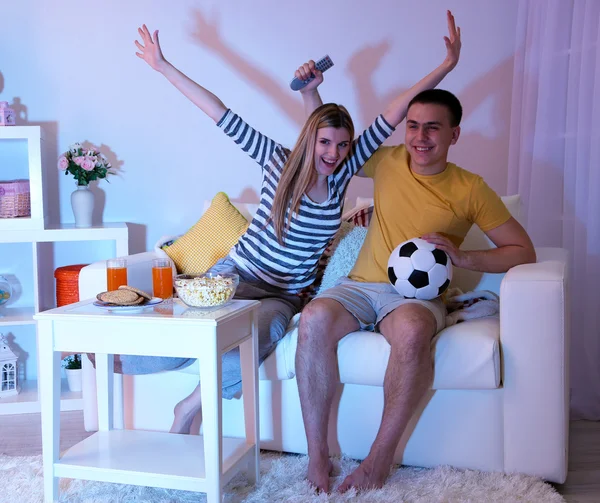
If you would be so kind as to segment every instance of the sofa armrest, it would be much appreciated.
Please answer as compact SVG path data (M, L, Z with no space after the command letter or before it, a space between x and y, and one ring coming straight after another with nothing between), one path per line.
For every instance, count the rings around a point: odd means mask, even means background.
M569 312L568 281L568 255L565 249L537 248L538 263L520 265L508 271L501 285L500 304L500 333L503 362L505 445L505 471L510 472L521 472L532 466L539 467L541 477L561 484L566 479L567 467L569 406Z
M152 292L152 260L158 257L156 253L154 251L130 255L125 257L127 261L128 284L147 292ZM102 260L91 264L81 269L79 276L79 298L82 300L95 297L100 292L107 290L106 271L106 261Z

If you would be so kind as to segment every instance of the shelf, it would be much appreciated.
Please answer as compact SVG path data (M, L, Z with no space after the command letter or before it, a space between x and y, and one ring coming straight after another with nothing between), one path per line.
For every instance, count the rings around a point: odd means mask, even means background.
M5 126L0 128L0 140L23 140L27 141L27 156L29 169L27 175L19 178L28 179L30 185L31 217L9 218L4 218L0 219L0 231L4 232L9 231L26 229L30 231L44 228L46 215L43 190L42 155L42 147L44 143L44 132L40 126Z
M112 430L97 432L65 452L58 462L54 464L55 476L69 478L80 478L92 480L206 492L204 449L203 435L174 435L169 433L134 430ZM237 472L240 464L250 460L255 446L247 444L245 438L232 438L224 437L222 443L223 474L222 483L226 484Z
M100 226L95 226L87 228L78 228L71 224L50 225L43 229L3 229L0 235L0 243L41 242L80 241L123 240L127 243L128 233L128 228L126 223L106 223Z
M0 245L19 242L19 246L1 246L2 265L6 270L16 266L22 271L29 255L31 255L31 271L23 272L23 278L19 278L24 296L21 301L0 308L0 332L5 331L5 327L23 325L37 326L37 322L33 318L36 312L55 305L54 280L51 269L54 265L54 255L47 245L40 243L113 241L116 253L105 258L129 255L129 233L127 223L108 223L88 228L78 228L73 224L50 224L47 219L49 202L54 206L59 204L55 194L50 202L45 191L44 174L49 172L48 166L41 164L52 158L52 178L56 172L56 139L50 129L46 141L42 126L9 126L0 128L0 156L3 168L0 180L28 179L30 185L31 217L0 218ZM0 415L40 412L36 380L21 383L21 394L0 399ZM61 410L81 410L83 406L82 393L69 393L67 383L63 380L61 394ZM19 256L23 243L30 244L31 252L24 256ZM29 335L24 335L31 354L36 353ZM19 330L15 330L15 345L19 345ZM27 365L38 363L32 359ZM33 305L20 307L20 303ZM13 168L4 169L5 164ZM34 298L29 299L30 290Z
M7 325L34 325L37 323L33 318L36 310L32 307L0 307L0 326Z
M44 135L43 130L40 126L5 126L0 128L0 139L37 140L44 139Z
M37 380L27 380L20 384L21 390L17 395L0 398L0 416L3 415L27 413L40 413L40 404L38 400ZM83 401L81 392L73 392L69 391L66 379L61 379L61 411L83 410Z

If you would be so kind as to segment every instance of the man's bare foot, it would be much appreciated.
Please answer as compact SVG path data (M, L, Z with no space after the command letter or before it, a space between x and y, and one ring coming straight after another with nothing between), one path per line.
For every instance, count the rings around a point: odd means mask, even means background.
M307 478L310 484L314 487L317 492L322 492L329 493L329 477L333 470L333 464L329 458L324 460L309 458Z
M190 402L189 397L188 397L177 404L174 409L174 420L170 432L180 434L189 434L195 417L202 408Z
M391 465L388 461L373 460L368 456L350 475L348 475L338 489L341 493L345 492L351 488L355 488L358 491L378 488L382 487L390 472Z

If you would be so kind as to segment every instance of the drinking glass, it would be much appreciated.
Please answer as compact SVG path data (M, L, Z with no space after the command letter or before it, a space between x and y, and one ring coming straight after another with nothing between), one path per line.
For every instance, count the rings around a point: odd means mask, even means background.
M107 275L107 290L110 291L116 290L122 285L127 285L127 264L126 259L119 258L117 259L109 259L107 262L107 267L106 271Z
M153 259L152 266L153 292L153 296L165 299L171 298L173 294L173 272L171 262L168 258L159 258L157 259Z

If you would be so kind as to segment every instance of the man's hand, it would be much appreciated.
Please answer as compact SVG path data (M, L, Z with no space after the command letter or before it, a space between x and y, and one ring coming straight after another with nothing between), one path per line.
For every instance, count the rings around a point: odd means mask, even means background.
M162 73L167 65L167 62L163 56L158 37L158 29L151 35L145 24L140 28L137 29L142 39L143 45L136 40L135 43L140 52L136 52L136 56L137 56L147 62L153 69Z
M461 32L460 27L456 28L454 16L448 9L447 14L448 31L449 35L444 37L447 53L444 64L451 71L457 64L459 59L461 47Z
M457 248L451 240L439 233L429 233L420 237L430 243L434 244L438 248L444 251L449 255L453 265L457 267L463 267L466 263L466 252Z
M324 80L322 72L316 69L314 60L310 60L306 63L305 63L298 68L295 73L295 77L299 79L304 81L311 77L311 73L316 77L299 91L303 94L309 93L317 89L318 87Z

